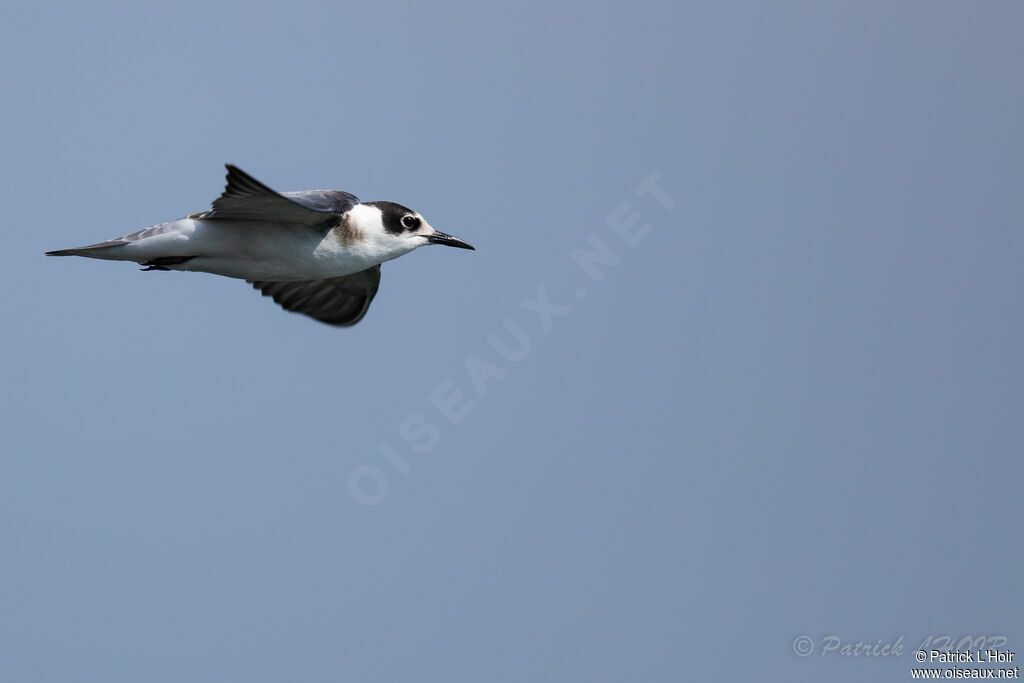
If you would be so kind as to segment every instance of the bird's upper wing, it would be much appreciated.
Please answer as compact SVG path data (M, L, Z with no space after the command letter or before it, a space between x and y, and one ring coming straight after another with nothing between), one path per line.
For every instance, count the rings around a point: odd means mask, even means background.
M212 210L195 215L204 220L214 219L229 220L258 220L289 224L319 225L336 221L340 216L360 201L353 195L346 192L325 190L278 193L235 166L227 164L226 189L212 204Z
M366 270L345 276L311 281L249 281L256 289L261 290L264 296L270 296L286 310L304 314L331 325L342 326L354 325L363 318L378 289L380 278L380 264Z

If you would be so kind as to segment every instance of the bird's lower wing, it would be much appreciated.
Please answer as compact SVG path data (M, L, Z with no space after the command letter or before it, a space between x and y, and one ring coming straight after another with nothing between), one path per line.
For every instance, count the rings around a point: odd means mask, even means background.
M360 321L364 316L379 287L380 275L380 265L347 276L311 281L248 281L257 289L287 310L307 315L327 324L338 326L350 326Z

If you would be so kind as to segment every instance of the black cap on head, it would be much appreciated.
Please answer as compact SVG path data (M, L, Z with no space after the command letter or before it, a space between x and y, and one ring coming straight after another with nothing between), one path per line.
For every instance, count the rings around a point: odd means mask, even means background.
M387 201L366 202L366 204L374 206L381 210L383 224L386 231L393 234L399 234L403 232L408 232L419 227L419 221L411 228L403 224L402 220L405 216L417 213L406 207L396 203Z

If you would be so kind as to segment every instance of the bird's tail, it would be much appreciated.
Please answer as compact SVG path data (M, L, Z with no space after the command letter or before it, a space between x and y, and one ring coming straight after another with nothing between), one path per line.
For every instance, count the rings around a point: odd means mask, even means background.
M123 253L119 248L127 243L123 240L111 240L104 242L75 248L58 250L45 252L46 256L79 256L110 260L134 260Z

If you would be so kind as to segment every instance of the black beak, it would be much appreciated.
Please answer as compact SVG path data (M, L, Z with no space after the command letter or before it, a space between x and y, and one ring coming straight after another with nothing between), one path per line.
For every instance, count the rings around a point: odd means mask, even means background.
M434 233L426 236L426 238L429 243L442 245L471 250L475 250L475 248L469 244L457 238L447 234L439 232Z

